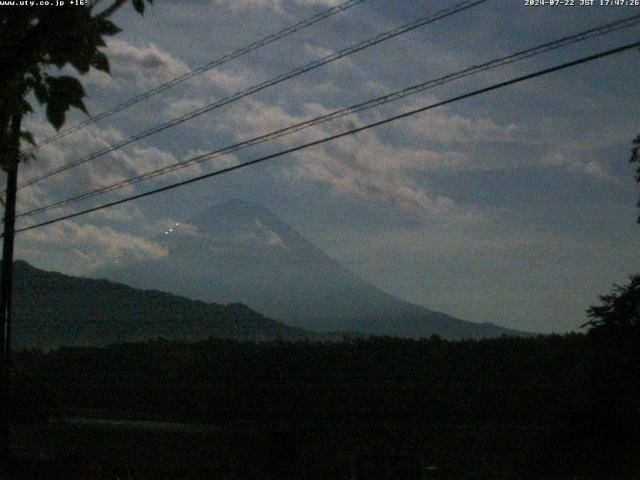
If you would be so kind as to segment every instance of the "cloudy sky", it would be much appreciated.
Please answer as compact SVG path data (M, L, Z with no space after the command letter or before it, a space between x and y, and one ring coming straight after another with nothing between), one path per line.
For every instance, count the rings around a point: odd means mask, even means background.
M152 239L174 222L183 221L222 201L238 198L260 202L349 269L394 295L468 320L489 321L524 330L561 332L576 329L585 321L584 309L639 268L636 191L628 159L631 140L640 130L637 99L640 53L633 51L477 97L262 164L128 204L21 234L17 241L17 255L39 267L75 275L90 273L102 264L127 255L138 258L167 255ZM639 7L526 7L523 0L490 0L484 4L373 47L209 113L19 192L19 211L24 211L344 107L591 27L639 13ZM114 19L125 31L108 42L113 76L95 72L85 78L89 111L93 114L333 5L341 0L157 0L142 18L127 7ZM450 1L368 0L362 4L264 48L205 73L176 88L38 150L37 159L21 170L23 181L141 131L457 2ZM189 168L67 208L19 221L21 226L247 160L555 64L639 39L640 28L635 27L442 86L385 106ZM38 113L27 124L39 140L54 132ZM84 118L73 113L68 126Z

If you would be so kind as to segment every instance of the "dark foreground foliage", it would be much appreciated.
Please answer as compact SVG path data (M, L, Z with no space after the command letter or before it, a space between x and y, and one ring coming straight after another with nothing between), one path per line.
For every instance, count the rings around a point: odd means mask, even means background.
M344 471L353 470L354 457L361 468L411 468L412 462L440 465L440 471L451 469L460 478L475 472L476 478L518 475L522 478L561 478L572 475L630 478L637 466L638 438L638 393L637 338L602 339L598 334L451 342L439 339L407 340L390 338L348 339L339 343L289 342L259 343L212 339L196 343L175 343L162 340L97 348L65 348L50 352L23 351L16 358L19 374L49 392L60 411L93 412L124 418L204 423L216 425L233 438L201 441L223 444L240 442L239 451L263 452L265 458L304 458L313 458L328 469L326 475L299 475L303 478L341 478L326 465L342 465ZM274 445L284 446L280 451L270 452Z
M587 337L575 335L524 339L506 338L496 340L449 342L435 337L423 340L406 340L385 337L347 340L339 343L281 342L260 343L213 339L196 343L177 343L162 341L117 345L101 348L63 348L48 353L22 352L15 359L20 371L48 389L63 407L145 412L155 418L209 420L327 418L415 419L419 417L440 423L461 423L495 421L500 423L535 424L552 422L555 418L587 405L589 401L592 360L587 353Z

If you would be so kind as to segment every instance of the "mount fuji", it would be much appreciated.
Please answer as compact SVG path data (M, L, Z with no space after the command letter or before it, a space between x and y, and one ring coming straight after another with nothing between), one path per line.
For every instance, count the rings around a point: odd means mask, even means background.
M242 303L267 316L294 326L319 332L354 331L370 334L418 338L436 334L448 339L494 337L505 335L528 335L493 324L464 321L397 298L372 285L343 267L262 205L245 201L235 200L216 205L204 213L172 227L155 239L169 254L163 257L138 261L124 259L91 273L93 277L105 278L139 288L160 290L207 302L227 303Z

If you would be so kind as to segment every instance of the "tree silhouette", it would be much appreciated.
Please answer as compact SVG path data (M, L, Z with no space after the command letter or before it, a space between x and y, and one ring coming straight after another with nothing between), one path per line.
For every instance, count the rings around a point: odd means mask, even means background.
M592 383L591 410L583 419L580 437L590 438L588 459L592 466L597 466L605 473L640 472L640 463L637 453L640 442L640 412L637 400L640 393L640 366L637 355L640 350L640 273L632 276L627 285L614 285L614 289L608 294L600 296L600 304L589 308L586 312L590 320L581 327L589 327L589 338ZM640 164L640 135L633 140L630 162ZM635 174L636 182L640 184L640 165ZM640 215L637 220L640 224Z
M591 307L586 311L591 320L582 326L590 326L592 330L603 331L615 329L623 329L626 331L640 329L640 275L632 276L629 284L624 286L616 285L614 290L609 294L600 296L601 305Z
M600 296L601 305L591 307L586 311L590 320L580 327L590 327L590 331L597 332L611 332L615 330L622 330L637 336L640 332L640 273L632 276L628 285L614 285L614 290L609 294ZM640 185L640 134L632 142L630 163L637 164L635 175L636 184ZM636 221L640 224L640 213ZM637 204L640 209L640 199Z
M91 68L110 73L109 62L105 53L99 49L106 47L105 38L121 31L109 18L129 0L77 0L73 4L68 1L63 5L27 5L3 6L0 10L0 106L0 167L6 174L7 184L4 202L5 206L0 304L0 345L3 354L1 395L4 403L0 420L0 458L5 475L9 456L9 384L11 313L11 298L16 195L19 164L30 156L21 154L21 142L35 143L32 133L22 128L23 117L34 111L29 99L30 93L45 108L47 119L57 131L65 122L66 112L72 107L87 113L83 100L85 93L81 82L73 76L59 74L60 69L70 65L81 75L88 73ZM136 10L142 15L145 8L144 0L130 0ZM150 4L154 0L145 0Z

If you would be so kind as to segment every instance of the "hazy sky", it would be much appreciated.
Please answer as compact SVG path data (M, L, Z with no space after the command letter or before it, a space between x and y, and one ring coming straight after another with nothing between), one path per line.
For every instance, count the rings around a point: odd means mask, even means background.
M234 198L259 201L348 268L394 295L468 320L493 322L522 330L568 331L585 322L584 310L639 267L633 170L628 162L630 142L639 131L638 100L640 53L633 51L448 106L351 137L153 197L18 236L17 254L39 267L79 275L125 254L139 258L167 254L151 240L169 225L195 215L221 201ZM89 164L20 191L18 210L25 210L318 115L590 27L639 13L639 7L526 7L523 0L491 0L482 5L371 48L149 138ZM86 78L87 103L92 114L339 2L335 0L158 0L141 18L128 7L115 19L125 30L108 43L113 75L94 73ZM21 171L23 180L198 107L454 3L450 1L371 0L272 45L202 75L155 98L39 150L37 159ZM444 86L387 106L138 185L140 191L242 161L496 82L640 38L637 27ZM53 133L38 114L28 122L38 139ZM77 206L89 206L135 191L131 188ZM53 217L71 209L37 217L37 221ZM83 118L73 114L69 125Z

